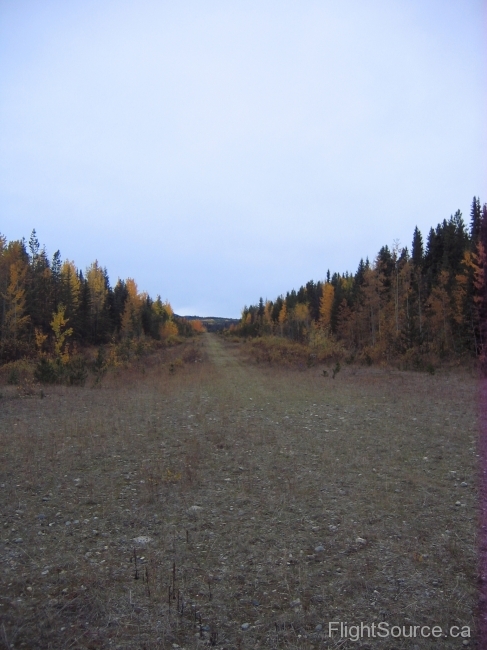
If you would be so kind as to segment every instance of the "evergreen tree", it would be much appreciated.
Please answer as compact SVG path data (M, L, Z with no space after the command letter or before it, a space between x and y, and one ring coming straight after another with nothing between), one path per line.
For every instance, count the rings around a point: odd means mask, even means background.
M322 292L322 283L320 282L315 283L311 279L306 285L306 296L310 314L313 321L317 322L320 317L320 303Z
M34 229L29 242L29 247L31 252L29 269L26 280L26 294L27 308L33 328L37 328L46 333L50 331L50 324L52 319L53 305L52 276L49 261L45 249L41 250Z
M53 255L51 263L51 269L52 305L53 311L57 311L59 301L60 297L61 285L61 270L62 264L61 259L61 255L58 249Z
M423 284L423 268L425 261L422 236L417 226L416 226L413 234L412 251L411 259L413 267L413 283L412 285L414 293L411 308L416 317L411 318L411 326L409 334L412 342L422 343L423 337L423 301L424 297ZM430 237L434 237L434 232L430 231Z
M487 377L487 204L484 204L482 211L477 260L478 269L475 286L477 291L476 300L478 313L480 348L480 358L483 375Z
M119 279L118 280L111 295L111 300L110 309L114 325L114 330L117 334L121 332L122 318L126 301L128 296L128 292L126 284L123 280Z
M356 287L361 287L364 282L364 277L366 266L363 260L363 258L361 258L355 275L355 283Z
M416 225L413 236L412 249L412 253L411 257L415 269L422 269L423 264L424 260L424 256L423 241L421 233Z
M301 286L297 293L297 303L302 304L306 304L307 302L306 288L303 286Z
M272 309L271 314L271 318L273 322L274 323L278 323L279 319L279 315L281 311L283 304L283 300L282 296L279 296L274 303Z
M293 310L297 303L297 295L295 290L293 289L292 291L287 293L286 296L285 300L286 304L286 311L289 313Z
M480 238L482 215L480 200L479 198L474 196L473 199L470 214L471 218L470 225L470 234L471 248L473 251Z

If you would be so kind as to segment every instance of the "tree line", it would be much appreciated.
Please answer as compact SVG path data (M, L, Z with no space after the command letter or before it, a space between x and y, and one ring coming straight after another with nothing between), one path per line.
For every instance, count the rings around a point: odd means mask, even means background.
M166 341L178 335L187 336L202 329L199 322L190 323L175 316L169 302L163 302L159 295L154 300L145 292L140 292L134 279L119 280L111 287L107 270L95 261L84 272L68 259L62 260L60 252L56 251L50 260L34 229L27 244L24 239L9 242L0 234L0 363L26 357L53 356L59 359L68 356L73 349L122 341L131 341L146 338L158 341Z
M486 365L487 339L487 203L482 206L479 198L473 197L468 227L459 211L430 230L425 244L418 228L414 229L411 250L396 243L391 247L383 246L373 261L360 260L356 273L327 273L325 281L310 282L271 301L260 299L258 304L244 307L240 324L234 331L244 336L276 335L303 342L333 340L340 343L349 354L368 362L401 358L413 365L422 365L425 358L443 359L468 355L478 357Z

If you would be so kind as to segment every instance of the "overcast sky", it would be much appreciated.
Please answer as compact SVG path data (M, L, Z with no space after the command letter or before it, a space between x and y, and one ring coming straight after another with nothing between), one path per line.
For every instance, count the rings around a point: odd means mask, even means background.
M325 277L327 271L355 271L362 256L373 259L382 245L397 241L410 247L415 224L427 238L428 230L460 208L467 223L473 195L487 202L486 128L486 19L483 0L439 0L205 1L0 0L0 231L9 239L28 238L33 227L50 255L57 249L83 269L96 259L107 268L113 285L119 277L134 277L140 289L169 300L177 313L238 317L243 306Z

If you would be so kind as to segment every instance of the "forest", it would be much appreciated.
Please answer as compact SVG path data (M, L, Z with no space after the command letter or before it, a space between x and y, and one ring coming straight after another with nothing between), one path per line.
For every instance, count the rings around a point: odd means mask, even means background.
M247 337L277 336L308 344L313 348L332 355L347 353L348 357L368 363L401 360L403 367L420 368L440 361L477 357L485 367L487 308L487 203L482 206L479 198L474 197L471 205L470 224L466 225L460 210L430 230L426 242L418 228L414 230L411 249L394 244L392 249L386 245L381 248L373 261L360 259L356 273L327 273L325 281L310 281L297 291L292 290L272 301L260 299L258 304L244 307L240 324L233 329L233 333Z
M260 300L258 304L244 307L240 323L230 326L232 333L245 337L276 337L311 346L319 358L341 355L367 363L387 363L398 359L406 367L420 367L445 360L476 358L485 366L487 331L487 206L474 196L467 227L460 210L430 230L425 243L418 227L414 230L411 249L397 245L382 247L373 261L360 259L356 273L327 273L324 281L312 281L273 300ZM119 280L111 287L107 270L95 261L83 273L70 259L62 260L59 250L50 259L33 230L28 243L24 239L9 242L0 234L0 364L25 358L39 361L45 375L53 379L88 347L107 348L114 364L151 344L172 342L175 338L205 331L201 320L176 317L168 302L139 291L134 279Z
M34 229L27 244L24 239L9 242L0 234L0 364L25 358L39 360L38 378L54 381L67 372L72 379L85 372L79 369L82 349L95 346L100 352L98 362L101 367L109 363L114 365L156 342L166 344L182 336L189 336L204 329L200 321L194 320L190 322L174 315L171 305L157 296L155 300L145 292L139 292L136 282L131 278L117 281L113 288L110 283L107 270L95 260L84 273L70 259L62 260L59 250L49 259L45 247L41 247ZM104 358L106 345L110 359Z

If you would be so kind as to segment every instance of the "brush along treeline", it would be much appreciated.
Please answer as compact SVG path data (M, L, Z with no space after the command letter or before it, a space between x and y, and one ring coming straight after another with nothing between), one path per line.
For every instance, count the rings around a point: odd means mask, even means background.
M21 359L37 359L36 379L46 382L67 381L67 383L82 383L86 374L82 350L95 345L99 350L94 365L94 370L122 363L156 345L174 342L181 336L190 336L204 329L199 321L190 322L175 316L169 302L162 302L159 295L154 301L146 292L139 292L134 279L118 280L113 288L110 284L107 270L94 261L84 273L70 260L62 260L59 250L49 260L45 248L41 248L34 229L27 246L25 240L7 242L6 237L0 236L0 364L16 362Z
M328 273L325 282L311 281L297 291L293 290L273 301L260 300L256 306L244 307L240 324L230 329L233 333L248 337L275 337L309 345L308 355L318 359L342 356L359 359L367 363L400 360L405 367L428 367L441 360L477 356L485 366L487 315L487 203L482 208L479 198L473 197L470 227L466 226L460 211L430 230L425 247L421 233L417 227L414 232L411 252L395 243L392 249L384 245L373 262L361 260L355 274ZM298 353L296 348L267 341L266 345L253 343L254 353L269 360Z

